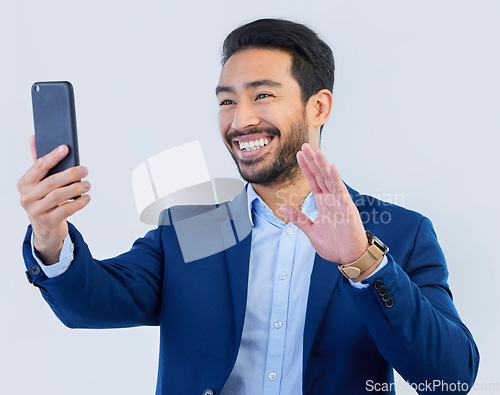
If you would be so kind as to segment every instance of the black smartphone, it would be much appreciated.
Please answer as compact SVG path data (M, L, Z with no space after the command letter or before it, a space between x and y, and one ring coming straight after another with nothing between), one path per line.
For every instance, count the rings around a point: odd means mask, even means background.
M44 156L63 143L69 147L69 152L66 157L49 171L45 178L51 175L75 166L79 166L79 155L77 137L75 104L74 101L74 92L71 83L64 81L52 81L48 82L37 82L33 84L31 90L36 144L37 158Z

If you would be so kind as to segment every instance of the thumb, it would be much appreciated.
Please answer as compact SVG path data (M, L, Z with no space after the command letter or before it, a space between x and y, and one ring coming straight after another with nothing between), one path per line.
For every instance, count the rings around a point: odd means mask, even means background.
M37 161L36 146L35 137L34 133L31 137L30 135L30 147L33 160L33 162L35 162Z

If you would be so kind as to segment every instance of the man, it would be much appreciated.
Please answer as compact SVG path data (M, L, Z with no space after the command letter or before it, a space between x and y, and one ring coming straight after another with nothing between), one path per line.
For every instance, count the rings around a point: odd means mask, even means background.
M65 219L88 204L88 181L77 182L88 173L84 167L72 168L43 180L44 174L67 154L67 147L56 150L36 162L18 182L21 200L31 222L22 248L29 276L64 324L70 327L101 328L159 324L162 330L157 394L357 394L372 391L394 393L392 367L420 392L468 392L477 374L479 354L471 335L456 312L448 285L446 264L430 221L422 215L360 194L343 183L335 166L329 164L319 148L321 131L331 112L334 64L330 48L307 27L289 21L266 19L247 24L233 31L224 41L223 66L216 92L220 106L219 120L222 138L247 185L233 201L212 207L180 206L162 212L159 226L135 242L130 252L105 260L94 260L80 233ZM67 199L84 194L71 203Z

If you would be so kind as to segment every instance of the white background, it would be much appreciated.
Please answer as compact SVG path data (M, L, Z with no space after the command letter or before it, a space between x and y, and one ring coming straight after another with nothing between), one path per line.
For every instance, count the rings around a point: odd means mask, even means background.
M16 182L32 163L28 137L33 133L30 91L31 83L42 80L70 80L75 87L81 163L89 168L92 200L87 208L70 219L80 229L96 258L103 259L128 250L134 240L150 228L139 222L133 199L131 172L141 161L165 149L196 139L201 140L212 177L237 176L237 171L219 137L214 89L218 79L222 41L233 28L259 17L283 17L307 24L333 48L337 66L333 113L323 132L322 147L330 161L336 163L345 181L359 191L397 202L431 217L447 259L455 305L474 336L482 355L478 384L500 383L499 306L498 220L498 170L500 62L498 51L500 5L499 1L345 1L329 0L305 1L255 0L248 2L87 1L83 2L18 0L0 4L0 121L1 241L0 332L0 394L149 394L154 392L158 353L158 328L111 330L68 330L58 321L35 288L26 283L21 247L29 220L19 203Z

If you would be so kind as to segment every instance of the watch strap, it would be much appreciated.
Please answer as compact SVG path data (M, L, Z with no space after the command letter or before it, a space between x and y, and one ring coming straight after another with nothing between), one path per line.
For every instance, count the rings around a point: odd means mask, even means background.
M351 279L358 277L360 274L366 270L376 262L384 255L384 251L382 251L376 244L372 244L360 258L350 264L344 265L339 264L339 269L346 278Z

